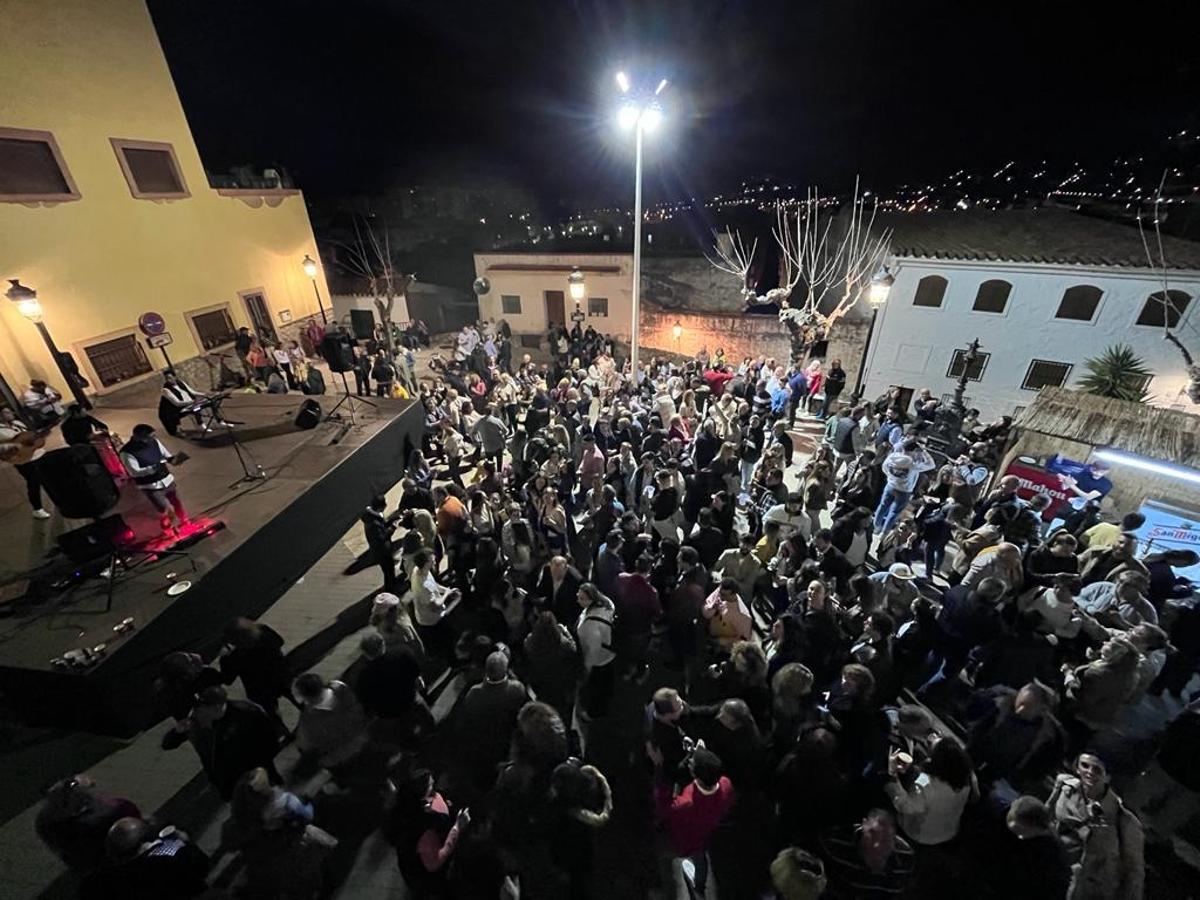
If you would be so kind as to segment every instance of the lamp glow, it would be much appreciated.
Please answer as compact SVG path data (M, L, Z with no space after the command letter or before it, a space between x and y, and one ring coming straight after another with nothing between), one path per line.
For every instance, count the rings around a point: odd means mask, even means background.
M622 129L627 131L632 129L637 125L640 115L640 111L637 106L628 103L623 105L618 112L617 120L618 124Z
M886 302L895 279L888 270L886 266L882 266L872 277L867 290L867 301L872 308L877 310Z
M571 298L578 304L585 298L586 290L585 277L579 268L575 267L568 277L568 285Z
M655 104L647 107L641 114L642 125L645 130L649 132L655 131L661 123L663 117L661 109Z
M310 256L306 254L302 262L302 267L306 275L310 278L315 278L317 271L317 263Z
M11 301L17 304L18 311L25 318L35 323L42 321L42 311L36 290L20 283L18 279L10 279L10 288L5 292L5 296Z
M38 300L34 298L25 300L18 301L18 310L22 316L31 321L36 323L42 321L42 309Z
M667 79L663 77L659 83L655 90L655 96L661 95L667 88L669 83Z
M681 322L677 320L672 329L673 336L676 341L680 339L683 329Z
M619 89L623 93L627 93L630 89L630 82L627 74L623 71L618 71L615 76L615 79Z
M1162 476L1200 484L1200 471L1145 458L1118 450L1106 449L1096 451L1093 455L1094 459L1113 464L1128 466Z

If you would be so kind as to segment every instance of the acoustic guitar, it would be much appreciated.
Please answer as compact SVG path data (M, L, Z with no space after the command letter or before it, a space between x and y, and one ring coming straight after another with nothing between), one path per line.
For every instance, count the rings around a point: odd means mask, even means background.
M0 460L16 465L20 465L32 461L36 453L45 447L47 436L51 429L46 429L39 431L21 431L9 441L0 444Z

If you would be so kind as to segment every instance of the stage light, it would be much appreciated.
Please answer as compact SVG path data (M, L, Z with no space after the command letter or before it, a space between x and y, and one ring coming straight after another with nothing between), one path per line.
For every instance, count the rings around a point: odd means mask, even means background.
M1157 461L1119 450L1109 449L1104 449L1094 452L1094 459L1104 462L1127 466L1162 476L1200 484L1200 471L1180 466Z

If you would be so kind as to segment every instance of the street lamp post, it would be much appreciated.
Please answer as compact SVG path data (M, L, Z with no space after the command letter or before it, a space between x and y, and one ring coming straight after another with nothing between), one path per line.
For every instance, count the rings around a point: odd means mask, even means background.
M652 95L638 99L630 95L631 82L625 72L617 72L616 77L617 86L626 97L618 115L618 122L624 130L633 129L635 134L635 185L633 271L633 280L631 298L631 372L636 387L638 380L638 344L640 317L640 283L642 219L642 166L643 136L646 131L653 131L661 122L662 110L657 98L665 91L668 85L667 79L661 79Z
M316 278L318 267L316 261L306 254L302 262L302 266L305 273L311 280L318 305L323 324L327 324L328 322L317 283Z
M854 389L852 393L852 401L856 403L861 400L866 364L879 310L883 307L886 302L895 279L888 270L886 266L881 266L879 270L873 275L867 290L867 301L872 310L870 322L859 366Z
M16 304L21 315L35 324L60 373L76 402L85 409L91 409L92 405L83 392L77 369L58 349L44 322L42 309L36 290L20 283L18 279L10 279L10 287L6 292L5 296Z

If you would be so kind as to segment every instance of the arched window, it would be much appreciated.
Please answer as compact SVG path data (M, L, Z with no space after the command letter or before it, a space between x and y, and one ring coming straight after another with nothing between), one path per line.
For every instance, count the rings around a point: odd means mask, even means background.
M1056 319L1062 319L1089 322L1094 318L1097 307L1103 292L1100 288L1087 284L1072 286L1065 291L1056 314Z
M998 279L983 281L979 288L973 306L973 310L993 313L1004 313L1012 286L1009 282Z
M937 275L928 275L919 280L913 302L913 306L933 308L940 308L942 304L948 283L944 277Z
M1149 295L1136 322L1137 325L1164 327L1173 328L1177 327L1192 298L1187 293L1177 290L1169 290L1165 292L1159 291Z

